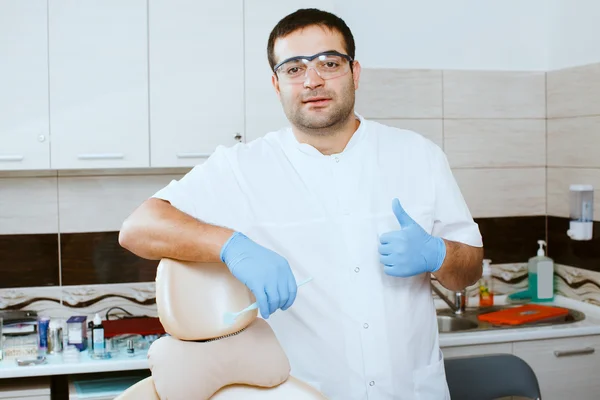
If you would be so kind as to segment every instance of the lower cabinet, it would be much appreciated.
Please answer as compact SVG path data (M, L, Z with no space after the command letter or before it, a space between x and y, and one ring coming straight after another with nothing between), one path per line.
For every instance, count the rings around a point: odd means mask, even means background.
M544 400L563 400L567 399L586 400L600 400L600 381L597 377L597 370L600 365L600 335L562 338L461 346L441 347L445 358L504 353L513 354L521 358L531 366L537 377ZM521 400L521 397L513 397L512 400Z
M581 400L598 400L600 396L600 381L598 377L598 369L600 365L600 336L582 336L577 337L517 342L513 343L513 353L523 359L532 367L536 374L542 390L542 399L547 400L562 400L566 399Z

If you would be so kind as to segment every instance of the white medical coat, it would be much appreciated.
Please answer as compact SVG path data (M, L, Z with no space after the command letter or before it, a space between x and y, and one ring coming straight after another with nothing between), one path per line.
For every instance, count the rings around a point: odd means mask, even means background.
M392 210L392 199L397 197L408 214L428 232L440 237L482 247L481 237L450 170L445 154L433 142L414 132L390 127L357 116L361 124L342 153L324 156L312 146L299 143L289 127L269 134L250 143L218 148L206 162L195 167L179 181L174 181L153 196L170 201L178 209L206 222L239 230L260 244L277 252L288 260L298 282L312 276L313 281L299 288L295 304L286 311L277 310L268 320L290 360L293 375L313 385L330 399L338 400L440 400L449 398L438 334L429 273L402 279L386 275L379 261L379 234L400 228Z

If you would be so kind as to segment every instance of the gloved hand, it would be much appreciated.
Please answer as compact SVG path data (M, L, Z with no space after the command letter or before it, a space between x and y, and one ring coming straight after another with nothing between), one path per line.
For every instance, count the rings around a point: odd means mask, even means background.
M384 272L390 276L407 277L426 272L434 272L440 269L446 255L446 246L444 240L430 235L404 211L398 199L394 199L392 205L393 211L401 227L399 230L385 233L380 236L380 243L379 247L380 261L384 266Z
M240 232L235 232L222 247L220 254L221 260L226 264L233 275L251 290L255 297L262 317L266 319L279 308L286 310L294 303L297 291L297 283L287 260L278 254L256 243Z

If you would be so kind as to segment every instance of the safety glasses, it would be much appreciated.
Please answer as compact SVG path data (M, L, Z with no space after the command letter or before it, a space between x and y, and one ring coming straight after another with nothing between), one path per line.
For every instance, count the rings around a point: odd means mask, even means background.
M352 58L345 54L340 53L336 51L326 51L310 56L298 56L289 58L277 64L273 69L281 81L293 83L302 82L305 80L308 72L312 67L320 77L325 80L336 78L347 74L351 68Z

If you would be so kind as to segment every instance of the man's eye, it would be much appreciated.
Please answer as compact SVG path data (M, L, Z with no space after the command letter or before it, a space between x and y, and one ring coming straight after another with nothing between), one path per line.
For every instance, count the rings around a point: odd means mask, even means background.
M286 70L286 74L291 75L296 75L300 73L301 72L301 68L299 67L291 67Z

